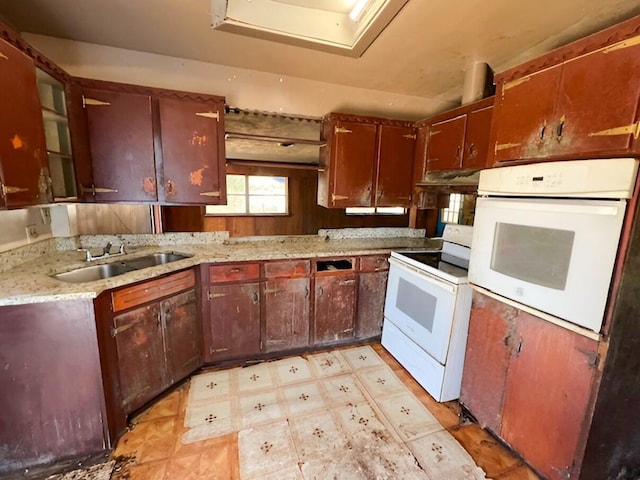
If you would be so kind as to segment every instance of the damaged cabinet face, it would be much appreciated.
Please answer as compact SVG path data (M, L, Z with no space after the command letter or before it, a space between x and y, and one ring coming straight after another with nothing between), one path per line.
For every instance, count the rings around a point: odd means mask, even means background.
M169 91L102 82L90 81L87 86L80 84L80 95L72 95L76 110L81 106L86 124L77 129L80 134L84 131L88 139L76 139L81 151L83 141L89 154L92 174L89 179L85 173L81 188L84 200L103 202L133 202L175 204L226 204L224 136L224 99L220 97Z
M411 202L414 151L416 140L415 128L411 122L396 121L379 118L331 113L323 119L322 138L328 145L321 147L320 156L321 168L318 175L318 204L328 208L363 207L409 207Z
M226 204L226 183L224 165L224 126L223 121L224 103L219 101L193 101L159 98L162 156L162 191L165 203L194 204Z
M592 393L597 372L598 346L597 341L556 325L474 291L460 400L483 427L487 427L513 447L531 465L550 479L560 480L576 476L580 470L579 457L593 405Z
M490 152L491 163L521 159L537 159L588 158L606 155L617 156L640 152L640 131L637 108L640 95L640 82L637 75L640 70L640 36L636 36L560 62L555 65L524 76L508 72L498 82Z
M0 208L13 208L51 202L52 198L47 160L44 131L36 80L36 70L33 60L16 48L0 39L0 107L3 113L0 117Z

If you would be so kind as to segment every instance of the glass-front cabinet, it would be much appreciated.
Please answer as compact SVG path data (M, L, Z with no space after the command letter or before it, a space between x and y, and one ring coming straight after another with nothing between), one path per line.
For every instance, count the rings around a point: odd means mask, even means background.
M77 192L67 112L64 84L42 70L37 69L37 79L38 91L42 108L42 113L52 190L54 201L77 200Z

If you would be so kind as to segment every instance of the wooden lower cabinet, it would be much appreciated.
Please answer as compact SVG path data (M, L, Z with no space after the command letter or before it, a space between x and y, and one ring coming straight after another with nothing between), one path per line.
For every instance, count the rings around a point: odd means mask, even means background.
M356 317L356 337L365 339L380 336L382 331L382 326L384 315L384 308L389 265L388 262L388 255L377 255L373 256L361 257L359 261L360 266L358 280L357 310Z
M165 383L165 369L160 367L164 365L164 356L163 335L160 314L160 304L156 303L144 307L133 309L113 318L114 336L117 349L121 396L121 401L126 413L130 413L140 407L163 390Z
M113 291L110 296L114 312L110 334L115 345L115 356L120 407L125 415L137 410L167 388L195 371L201 364L202 332L199 303L195 288L195 276L193 269Z
M203 265L203 283L205 290L203 294L205 299L204 314L205 362L210 363L251 357L261 353L260 320L261 310L260 263Z
M264 330L263 348L265 352L283 351L306 347L309 343L309 331L311 307L310 299L311 279L311 261L306 259L268 261L263 264L264 280L263 298Z
M0 477L9 472L15 472L15 476L9 474L9 478L23 478L32 475L32 467L64 459L94 454L110 447L106 432L106 415L93 305L90 300L71 300L0 307L0 452Z
M207 325L208 331L209 346L207 354L207 361L219 361L252 356L261 352L260 337L260 285L258 281L246 283L215 285L209 286L209 316Z
M355 331L356 294L357 288L355 272L346 274L338 274L316 277L315 282L314 317L314 344L322 344L338 342L354 338Z
M489 428L511 446L532 466L550 480L560 480L577 477L580 470L582 455L592 407L592 394L597 373L599 342L504 304L474 291L474 301L471 316L462 386L461 401L478 420L481 425Z

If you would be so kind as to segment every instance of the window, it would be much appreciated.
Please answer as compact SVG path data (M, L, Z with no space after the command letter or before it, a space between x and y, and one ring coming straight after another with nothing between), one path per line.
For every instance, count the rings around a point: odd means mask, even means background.
M406 214L406 209L402 207L349 207L344 210L347 215L402 215Z
M228 174L226 178L227 184L227 205L206 206L206 215L283 215L288 213L288 181L287 177L261 176Z
M450 194L449 205L447 208L442 209L441 216L441 223L452 223L456 224L460 223L460 211L462 207L463 199L463 194Z

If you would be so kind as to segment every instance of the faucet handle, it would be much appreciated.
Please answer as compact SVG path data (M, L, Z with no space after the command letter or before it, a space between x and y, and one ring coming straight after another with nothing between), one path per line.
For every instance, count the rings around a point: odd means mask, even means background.
M121 242L119 246L118 254L126 254L125 246L124 242Z
M111 246L112 248L112 244L111 242L107 242L107 243L103 250L103 255L105 255L105 256L110 254Z
M89 249L82 248L78 248L77 251L80 251L85 253L85 260L86 262L90 262L94 259Z

